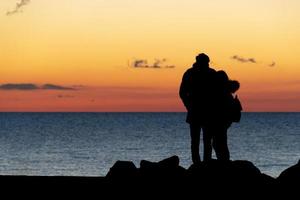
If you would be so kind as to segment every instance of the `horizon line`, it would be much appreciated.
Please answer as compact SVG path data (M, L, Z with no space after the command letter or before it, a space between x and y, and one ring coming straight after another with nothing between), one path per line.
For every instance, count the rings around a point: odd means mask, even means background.
M185 111L0 111L0 115L2 113L188 113ZM300 111L244 111L241 113L300 113Z

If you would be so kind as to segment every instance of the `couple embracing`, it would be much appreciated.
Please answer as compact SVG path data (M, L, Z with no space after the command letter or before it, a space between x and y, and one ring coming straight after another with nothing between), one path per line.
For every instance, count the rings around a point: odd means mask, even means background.
M201 129L203 134L204 153L203 160L208 161L212 159L212 149L214 149L218 160L223 160L225 161L230 159L230 155L227 142L227 130L230 126L232 122L239 122L242 108L238 98L233 96L240 86L238 81L230 80L224 71L217 71L209 67L210 60L208 56L202 53L196 57L196 61L191 68L184 73L180 87L179 93L184 105L188 112L186 122L190 125L192 160L194 164L201 162L199 153L200 135Z

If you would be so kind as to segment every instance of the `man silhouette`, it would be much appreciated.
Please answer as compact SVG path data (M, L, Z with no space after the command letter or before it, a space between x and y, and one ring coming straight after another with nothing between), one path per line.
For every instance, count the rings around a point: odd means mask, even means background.
M183 102L187 110L187 117L186 122L190 124L191 146L192 156L192 160L194 164L201 162L199 151L200 139L200 135L201 129L203 133L204 149L204 160L211 160L212 144L212 136L215 135L214 125L214 118L217 113L216 104L217 94L216 96L217 87L216 74L217 72L213 69L209 67L210 58L206 54L202 53L196 56L196 61L191 68L184 73L180 87L179 95Z

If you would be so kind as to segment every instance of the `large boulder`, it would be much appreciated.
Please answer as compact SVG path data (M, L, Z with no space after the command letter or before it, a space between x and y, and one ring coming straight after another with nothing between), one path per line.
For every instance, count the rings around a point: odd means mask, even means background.
M158 162L158 165L162 166L160 167L171 168L177 168L179 165L179 157L177 156L173 156L171 157Z
M188 176L192 183L195 184L195 182L206 187L211 188L209 187L227 188L227 187L231 188L232 186L242 188L248 189L250 187L257 187L264 182L269 181L272 177L267 177L261 173L259 169L252 163L248 161L226 161L212 160L207 162L203 162L196 165L192 165L188 170Z
M179 165L179 157L177 156L173 156L171 157L158 162L151 162L146 160L142 160L140 163L140 169L145 170L151 170L168 169L173 169L178 167Z
M143 159L140 163L140 168L139 173L140 171L140 177L143 178L154 180L163 180L178 179L183 177L185 173L186 170L180 166L179 165L179 157L177 156L173 156L171 157L158 162L152 162L144 160Z
M295 186L299 186L300 184L300 159L299 162L295 165L291 167L290 167L282 172L277 179L278 183L281 185Z
M181 191L185 193L196 194L200 192L210 195L215 194L232 194L238 191L249 194L252 193L254 198L258 198L259 191L269 195L275 190L271 190L276 182L274 178L261 173L259 169L252 163L248 161L244 161L240 160L236 161L225 161L213 160L193 165L187 170L180 166L178 156L173 156L158 162L154 162L143 160L140 163L140 168L137 168L132 162L126 161L117 161L107 174L106 179L123 189L129 191L133 191L138 189L147 193L151 192L153 190L161 191L167 193L175 191L174 194ZM297 177L292 174L297 173L299 181L299 162L298 164L285 172L284 171L279 179L282 181Z
M129 161L117 161L110 169L108 173L105 178L108 180L114 180L121 181L119 180L126 181L131 180L137 176L138 169L136 167L133 162Z

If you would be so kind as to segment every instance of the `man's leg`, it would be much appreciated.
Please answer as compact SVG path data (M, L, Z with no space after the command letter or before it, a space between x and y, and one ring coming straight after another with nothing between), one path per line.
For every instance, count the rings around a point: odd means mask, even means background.
M191 144L192 160L194 164L196 164L200 162L201 162L199 151L200 141L200 135L201 127L199 125L191 124L190 125L190 130L191 140Z

